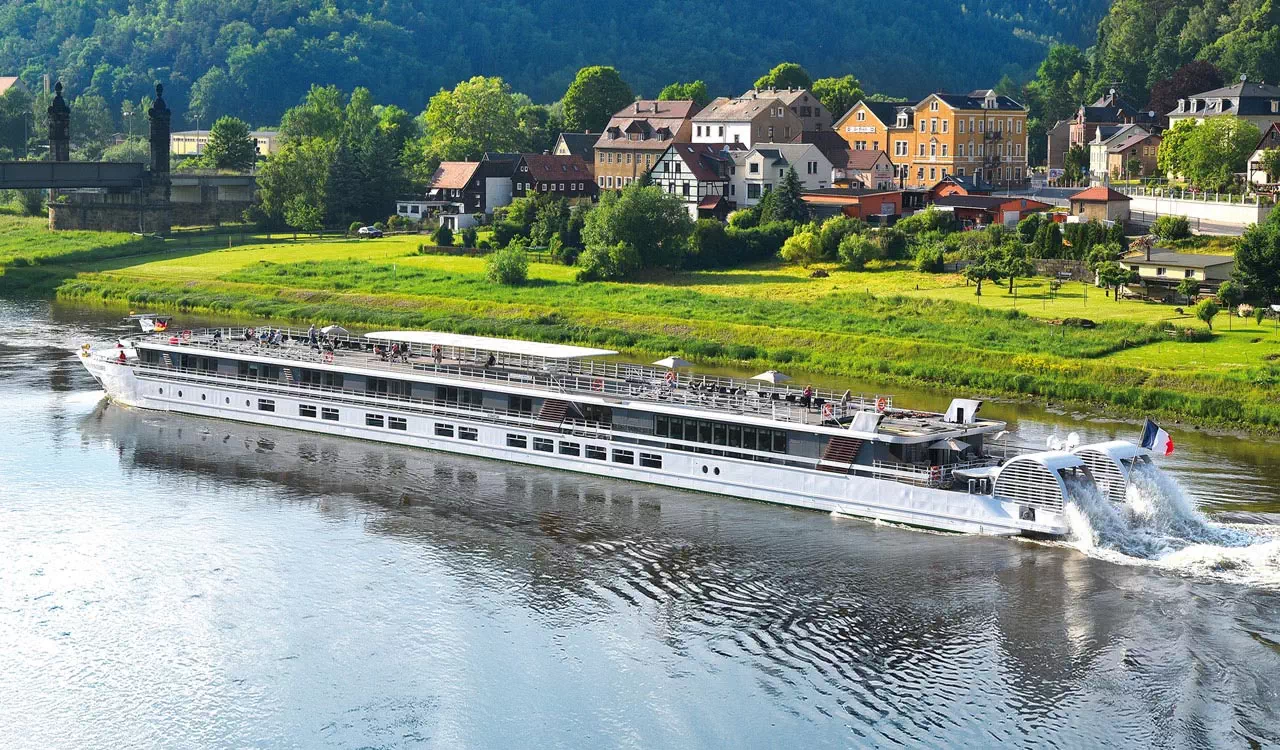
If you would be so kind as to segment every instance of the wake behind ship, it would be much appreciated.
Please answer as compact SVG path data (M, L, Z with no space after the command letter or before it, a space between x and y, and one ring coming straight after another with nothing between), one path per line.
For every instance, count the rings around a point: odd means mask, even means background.
M604 361L616 351L425 331L392 331L353 336L339 329L332 336L296 331L255 332L250 329L207 329L145 336L81 352L84 365L112 399L128 405L399 444L739 497L946 531L998 535L1066 535L1064 504L1075 485L1097 486L1104 494L1123 494L1129 467L1147 459L1146 451L1122 441L1056 451L996 456L994 438L1005 432L1005 423L978 417L981 401L955 398L945 414L899 408L890 396L858 396L822 391L801 392L776 382L786 376L749 381L682 374L677 360L662 368Z

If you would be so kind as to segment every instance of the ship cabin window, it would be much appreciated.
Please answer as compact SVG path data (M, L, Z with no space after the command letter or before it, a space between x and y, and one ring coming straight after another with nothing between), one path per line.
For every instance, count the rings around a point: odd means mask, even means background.
M218 364L218 360L215 358L184 354L181 357L181 368L187 370L194 370L200 372L211 373L217 371Z
M434 423L434 434L437 436L453 438L454 434L453 425L442 423Z
M407 420L404 418L391 416L393 417L388 417L388 425L389 429L401 431L407 431Z
M298 406L299 416L309 418L317 418L317 408L313 405L302 404Z
M436 400L467 405L481 406L483 399L483 392L476 390L446 386L437 386L436 393Z
M478 441L478 430L475 428L460 426L458 429L458 437L463 440L474 441Z
M931 461L926 443L912 443L910 444L890 444L889 450L892 457L902 463L909 464L927 464Z
M275 412L275 404L274 400L268 399L258 399L257 406L258 410L266 412Z
M582 404L581 408L584 415L585 421L600 424L608 425L612 424L612 408L607 406L587 404Z
M559 447L559 452L561 455L576 456L580 456L580 444L571 442L560 442Z
M339 410L334 408L321 407L321 419L328 421L339 421Z
M382 415L374 414L370 414L366 413L366 426L382 428L384 425L384 418Z
M373 393L400 396L408 395L410 391L410 384L403 381L393 380L382 378L370 377L366 379L366 392Z
M318 386L334 388L342 388L344 384L343 375L341 372L306 370L301 370L299 373L299 381L303 384L313 386Z
M655 415L654 435L681 440L764 452L787 453L787 432L783 430L774 430L683 418Z
M533 411L533 398L526 396L514 395L510 395L508 399L508 408L510 412L525 415L532 415Z
M607 460L607 450L602 446L587 445L585 451L586 457L590 459L602 461Z
M535 451L550 452L554 452L554 441L548 439L535 437L533 440L533 448Z
M518 448L523 449L527 449L527 437L523 435L511 434L507 434L507 438L506 443L508 447Z
M239 361L239 372L240 376L244 377L274 380L279 380L279 367L275 366L252 362Z
M630 465L634 464L634 451L614 449L613 452L613 461L617 463Z
M639 453L639 463L641 467L661 469L662 467L662 456L659 454Z

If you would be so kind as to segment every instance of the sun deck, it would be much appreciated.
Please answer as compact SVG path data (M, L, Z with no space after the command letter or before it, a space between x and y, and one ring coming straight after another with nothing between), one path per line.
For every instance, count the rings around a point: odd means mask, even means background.
M389 332L363 336L330 336L325 350L311 346L306 330L283 329L280 345L245 339L243 328L213 328L143 336L137 340L145 345L178 351L200 349L252 359L268 358L323 368L350 368L408 375L429 375L466 382L479 382L595 398L614 404L642 402L816 427L843 428L859 413L873 412L882 415L876 430L881 435L912 439L929 439L959 432L990 432L1004 426L995 420L978 420L965 424L949 423L942 414L895 408L892 395L840 393L816 388L806 403L802 389L753 380L686 374L652 366L601 361L590 357L612 354L609 350L421 332L409 343ZM393 358L384 352L391 342L402 342L408 353ZM432 348L438 347L438 361Z

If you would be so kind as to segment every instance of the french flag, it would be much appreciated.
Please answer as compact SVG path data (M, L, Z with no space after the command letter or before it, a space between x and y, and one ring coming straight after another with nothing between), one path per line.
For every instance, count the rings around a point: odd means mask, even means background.
M1140 443L1141 447L1148 449L1159 455L1169 456L1174 452L1174 444L1169 434L1158 425L1150 419L1146 419Z

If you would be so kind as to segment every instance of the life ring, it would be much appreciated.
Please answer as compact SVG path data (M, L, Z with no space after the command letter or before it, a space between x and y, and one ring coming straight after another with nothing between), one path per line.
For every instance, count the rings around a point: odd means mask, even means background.
M669 385L673 385L676 384L677 376L674 370L667 371L665 378L665 382Z
M602 392L604 388L604 382L601 378L596 378L592 383L592 390L599 392Z
M885 412L887 408L887 399L883 397L879 397L876 402L876 410L881 413Z
M329 364L333 363L334 359L334 353L331 351L325 351L322 357L323 362Z
M181 334L182 340L185 344L186 343L190 342L192 337L192 330L183 330Z
M831 403L824 403L821 409L822 417L825 419L832 419L834 414L834 409Z
M931 466L929 470L929 477L932 482L941 482L941 467L937 466Z
M169 339L168 343L171 345L177 345L179 342L179 338L176 336L171 336Z

